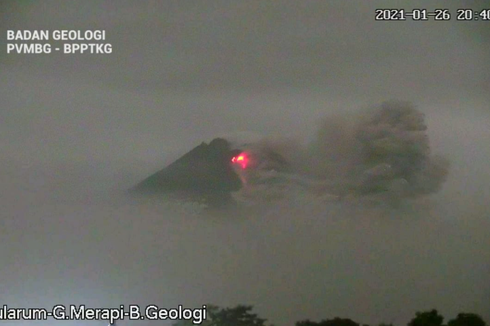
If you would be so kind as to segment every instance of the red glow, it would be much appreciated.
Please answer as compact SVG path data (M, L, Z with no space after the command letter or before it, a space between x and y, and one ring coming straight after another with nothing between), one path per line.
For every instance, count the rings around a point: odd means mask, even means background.
M246 168L248 163L248 159L246 155L243 152L241 155L235 156L231 159L232 163L239 164L240 164L243 169L245 169Z

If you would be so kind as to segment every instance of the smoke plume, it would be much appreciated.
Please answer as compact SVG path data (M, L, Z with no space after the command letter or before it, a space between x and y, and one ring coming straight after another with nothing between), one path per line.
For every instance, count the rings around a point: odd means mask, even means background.
M300 188L306 192L330 199L357 199L396 203L404 199L414 199L437 192L441 187L448 174L449 165L446 159L431 154L424 115L409 102L397 101L389 101L361 113L327 117L318 130L314 139L308 145L303 146L291 139L264 139L248 146L247 150L260 157L262 164L253 169L239 172L248 183L240 195L255 196L261 198L282 198L293 190ZM287 167L280 161L281 156L288 163Z

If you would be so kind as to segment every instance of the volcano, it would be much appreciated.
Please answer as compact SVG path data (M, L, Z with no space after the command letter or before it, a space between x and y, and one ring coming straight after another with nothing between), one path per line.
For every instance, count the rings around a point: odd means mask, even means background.
M242 183L239 177L234 171L232 159L242 151L236 149L232 149L229 142L222 138L215 138L208 144L204 142L197 146L163 169L151 175L129 190L134 194L172 194L190 199L201 201L214 206L229 203L232 199L231 192L240 190L242 187Z

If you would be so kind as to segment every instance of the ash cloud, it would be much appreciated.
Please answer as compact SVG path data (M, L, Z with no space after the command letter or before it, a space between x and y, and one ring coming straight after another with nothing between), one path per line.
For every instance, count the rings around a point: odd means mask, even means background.
M264 139L248 146L247 150L260 157L263 163L250 172L240 171L249 182L246 186L244 192L249 193L259 190L270 192L266 198L283 196L270 195L280 190L290 189L292 184L301 185L307 192L336 199L373 199L378 201L395 203L404 199L414 199L438 192L449 174L449 161L443 157L432 154L424 114L409 102L392 100L383 103L379 106L355 114L327 117L317 131L315 139L305 146L292 139ZM268 178L282 179L274 186L265 186Z

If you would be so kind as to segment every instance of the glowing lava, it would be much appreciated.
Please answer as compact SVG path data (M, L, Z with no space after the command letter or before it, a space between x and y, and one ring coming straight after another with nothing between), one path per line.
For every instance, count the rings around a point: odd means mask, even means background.
M231 160L232 163L236 164L240 164L240 165L244 170L247 166L248 162L248 157L244 154L246 153L241 153L240 155L236 156L234 156Z

